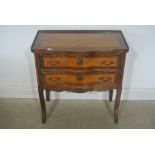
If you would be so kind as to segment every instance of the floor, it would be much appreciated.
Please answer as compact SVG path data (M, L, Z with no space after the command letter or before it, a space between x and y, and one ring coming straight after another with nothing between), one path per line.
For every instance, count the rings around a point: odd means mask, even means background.
M22 129L26 128L35 129L77 129L127 129L125 128L134 129L139 129L144 128L155 129L155 101L121 101L119 116L119 123L115 124L113 121L113 102L93 100L52 100L49 102L47 102L47 123L42 125L41 120L41 115L39 101L36 99L0 99L0 128L7 129L18 128Z

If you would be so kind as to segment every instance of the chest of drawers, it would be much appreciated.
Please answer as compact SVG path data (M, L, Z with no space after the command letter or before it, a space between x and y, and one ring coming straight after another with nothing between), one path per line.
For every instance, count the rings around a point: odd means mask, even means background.
M87 30L49 30L40 30L37 34L32 46L31 50L34 54L38 85L38 89L41 107L42 113L42 122L45 123L46 121L46 107L43 90L45 90L46 94L46 100L49 101L50 97L50 91L58 91L56 92L66 91L80 93L91 91L100 91L109 90L109 101L112 101L113 89L116 89L116 95L114 107L114 120L117 124L118 120L118 113L122 87L123 74L126 54L129 49L124 37L121 31Z

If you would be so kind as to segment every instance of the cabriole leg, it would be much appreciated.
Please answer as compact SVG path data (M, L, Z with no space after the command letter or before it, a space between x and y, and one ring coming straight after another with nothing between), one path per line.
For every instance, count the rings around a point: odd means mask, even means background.
M43 90L42 88L38 86L39 96L41 108L42 114L42 123L45 123L46 121L46 108L45 101L44 97Z
M109 90L109 100L111 103L113 96L113 89Z
M48 90L46 90L46 101L50 101L50 91Z
M120 102L121 94L122 88L120 88L122 87L118 88L116 92L116 96L114 108L114 122L117 123L118 123L118 114Z

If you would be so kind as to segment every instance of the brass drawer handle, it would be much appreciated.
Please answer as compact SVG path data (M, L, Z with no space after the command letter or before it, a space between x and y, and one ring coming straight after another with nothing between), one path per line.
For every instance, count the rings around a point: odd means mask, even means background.
M47 79L50 81L54 81L52 82L60 81L62 79L58 77L59 78L53 78L51 77Z
M82 81L83 80L83 76L81 75L77 75L77 77L76 77L78 81Z
M84 64L83 59L84 58L77 58L77 64L79 65L83 65Z
M61 62L58 61L55 61L51 62L46 62L52 66L56 66L57 65Z
M112 79L112 77L101 77L98 79L105 82L113 80Z
M100 63L102 64L100 65L104 65L108 66L114 64L114 62L112 61L104 61Z

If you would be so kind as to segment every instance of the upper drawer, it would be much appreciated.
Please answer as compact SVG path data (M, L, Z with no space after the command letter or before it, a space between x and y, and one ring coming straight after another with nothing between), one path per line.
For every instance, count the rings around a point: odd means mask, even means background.
M77 57L58 57L50 56L44 55L46 56L42 56L42 67L44 68L61 67L67 67L71 68L74 67L72 68L79 67L87 67L85 68L94 67L116 67L118 63L118 57L116 56L93 57L75 56Z

